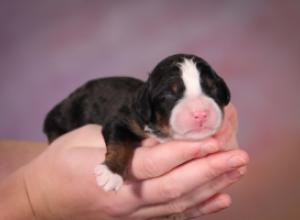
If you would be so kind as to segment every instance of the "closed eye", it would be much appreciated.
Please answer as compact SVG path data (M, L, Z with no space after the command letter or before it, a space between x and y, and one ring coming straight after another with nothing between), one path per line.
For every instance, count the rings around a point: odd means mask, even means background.
M160 101L171 100L176 99L176 97L174 93L170 91L165 91L165 92L159 95L158 97Z
M173 80L164 86L160 91L158 96L157 97L160 102L167 101L176 101L183 93L184 86L183 86L182 82L177 80L178 81Z

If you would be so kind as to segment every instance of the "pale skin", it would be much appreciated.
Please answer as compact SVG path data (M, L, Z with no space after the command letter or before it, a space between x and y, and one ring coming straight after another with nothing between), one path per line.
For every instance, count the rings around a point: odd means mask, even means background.
M168 216L174 215L179 219L197 219L203 215L219 211L230 206L231 202L230 196L220 192L237 181L245 174L249 159L247 153L238 149L236 140L237 118L235 108L230 104L225 110L225 117L223 126L217 135L203 142L175 141L159 144L154 139L148 139L143 142L142 146L136 150L129 170L129 175L119 192L105 192L97 186L93 168L104 160L105 152L105 143L100 135L101 127L94 125L84 126L59 138L37 157L16 171L0 182L0 217L9 220L46 219L107 220L122 219L126 220L159 219L164 219Z

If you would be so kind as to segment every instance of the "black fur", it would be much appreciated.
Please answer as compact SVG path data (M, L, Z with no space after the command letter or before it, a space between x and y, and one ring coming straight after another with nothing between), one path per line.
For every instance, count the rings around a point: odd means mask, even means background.
M86 124L99 124L103 125L119 111L120 107L128 105L131 101L132 97L143 84L144 83L140 80L128 77L112 77L108 78L104 78L90 81L70 94L68 97L54 107L48 114L44 123L44 133L47 134L49 142L51 142L55 139L63 134L82 126Z

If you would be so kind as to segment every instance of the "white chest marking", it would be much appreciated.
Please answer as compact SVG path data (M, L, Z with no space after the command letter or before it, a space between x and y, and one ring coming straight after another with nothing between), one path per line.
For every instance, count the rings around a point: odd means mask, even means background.
M184 62L180 64L179 64L182 74L182 79L184 83L185 87L185 97L197 96L201 95L202 91L200 85L200 74L195 64L192 59L184 59Z

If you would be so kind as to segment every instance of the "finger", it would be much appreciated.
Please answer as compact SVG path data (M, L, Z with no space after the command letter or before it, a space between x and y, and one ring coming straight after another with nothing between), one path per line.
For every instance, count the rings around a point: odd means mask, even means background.
M171 213L169 214L156 215L153 213L150 217L146 217L147 219L156 220L175 220L173 219L179 220L183 220L194 219L196 218L204 215L214 213L223 210L231 205L231 198L228 194L218 193L205 202L197 206L195 206L185 211Z
M143 216L147 218L155 216L163 216L170 215L173 213L181 213L190 208L198 204L202 203L210 198L214 195L223 190L227 187L236 182L244 175L246 171L246 167L241 167L241 168L231 171L227 173L216 178L210 182L202 186L182 197L169 202L157 205L144 207L138 214Z
M231 205L232 201L230 196L227 194L217 194L205 202L201 204L198 207L194 207L186 211L184 214L187 220L188 219L192 219L205 215L213 213L218 212L227 208Z
M241 179L245 174L247 169L246 166L233 170L228 172L220 176L209 182L198 188L178 201L178 202L182 202L187 207L194 205L194 204L198 204L206 200L214 195L219 192L222 191L231 185L235 183Z
M155 178L144 181L139 193L141 194L146 204L151 204L167 202L178 198L202 185L207 183L211 181L215 178L227 172L247 164L249 160L248 155L244 151L238 150L231 150L233 151L223 152L211 155L204 158L198 159L185 164L179 167L173 171L159 178Z
M178 166L190 160L197 158L203 157L211 153L217 152L220 147L217 141L211 138L211 139L201 142L193 142L173 141L152 147L143 147L136 149L131 165L131 173L135 178L140 179L144 179L156 177L168 172Z
M236 137L238 126L237 116L237 112L235 108L232 104L230 104L224 108L224 119L222 127L220 129L214 136L219 142L224 143L224 150L233 149L239 148L238 147L238 145Z

